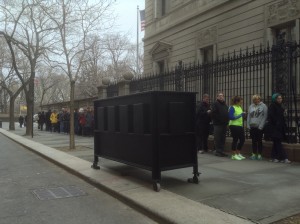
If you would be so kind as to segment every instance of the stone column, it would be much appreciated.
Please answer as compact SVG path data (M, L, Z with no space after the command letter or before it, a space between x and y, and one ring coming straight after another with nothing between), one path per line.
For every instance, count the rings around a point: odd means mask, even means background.
M102 83L101 85L97 87L98 91L98 99L106 99L107 97L107 88L110 82L109 78L104 78L102 79Z
M130 85L129 85L131 80L133 79L133 74L131 73L127 73L123 75L123 80L121 80L118 84L119 92L119 96L128 95L130 94Z

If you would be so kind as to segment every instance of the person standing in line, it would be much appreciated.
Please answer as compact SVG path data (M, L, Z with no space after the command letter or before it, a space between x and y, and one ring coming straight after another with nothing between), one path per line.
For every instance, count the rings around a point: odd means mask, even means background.
M263 131L267 118L268 113L268 109L266 105L261 101L261 97L258 95L253 95L252 100L253 102L249 107L247 118L247 127L250 131L250 135L252 140L252 154L250 158L250 159L255 160L262 160L262 145Z
M56 132L59 132L58 121L58 115L55 109L51 114L50 118L51 124L51 133L52 131Z
M46 130L47 131L51 131L51 122L50 118L51 114L52 113L50 109L46 112L45 116Z
M288 160L287 155L282 145L282 141L286 139L286 125L284 115L284 109L282 106L282 95L278 93L276 93L272 95L272 102L269 107L268 110L268 122L271 128L270 127L271 132L270 135L273 142L272 153L271 152L272 162L279 162L290 163L292 162Z
M245 112L243 112L242 105L243 101L242 97L238 96L234 96L231 101L231 105L229 109L229 120L230 118L229 126L232 138L233 138L232 145L232 157L230 157L234 160L241 160L246 158L240 154L241 151L245 141L245 135L243 125L243 119L245 115Z
M45 115L44 111L42 111L39 117L40 130L43 131L43 127L45 123L46 119L45 120Z
M79 122L78 135L83 135L84 131L84 127L86 123L85 110L82 108L80 108L79 111L78 120Z
M40 128L40 120L41 112L38 112L37 118L38 128L39 130ZM35 116L34 115L34 117L35 117ZM35 120L35 119L34 118L34 120Z
M214 136L215 154L216 156L227 157L228 155L224 153L224 149L225 145L226 137L227 126L229 121L228 112L228 107L224 99L224 95L221 91L217 94L217 98L216 100L212 105L211 115L213 123L214 129Z
M74 132L77 136L79 132L79 113L77 108L75 108L74 111Z
M26 127L27 123L27 115L25 115L24 120L24 127Z
M209 152L208 151L208 140L210 124L211 120L210 113L211 113L209 101L209 95L204 93L203 97L202 102L198 105L196 113L196 129L197 145L197 149L199 153Z
M92 135L91 131L93 119L93 115L90 108L87 108L85 115L86 122L84 126L84 136L90 136Z
M70 133L70 113L68 109L65 110L64 119L64 132L68 134Z
M60 133L64 133L64 126L65 112L65 108L61 108L63 109L59 112L58 118L59 124L59 131Z
M19 123L21 129L23 127L24 119L24 118L21 114L19 117Z

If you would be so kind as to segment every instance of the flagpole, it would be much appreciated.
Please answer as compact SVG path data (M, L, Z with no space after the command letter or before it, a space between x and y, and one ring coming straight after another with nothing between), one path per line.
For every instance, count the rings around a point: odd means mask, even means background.
M138 70L139 66L139 6L137 6L137 50L136 54L137 52L136 65L136 72L138 75L139 68Z

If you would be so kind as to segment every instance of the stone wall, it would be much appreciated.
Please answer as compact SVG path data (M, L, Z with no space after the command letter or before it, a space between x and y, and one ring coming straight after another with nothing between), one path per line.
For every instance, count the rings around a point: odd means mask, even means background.
M155 55L153 55L153 48L161 41L170 44L165 62L169 64L165 67L171 68L180 60L184 62L193 62L199 60L199 49L203 48L207 46L214 45L215 54L220 55L254 46L258 47L262 44L264 47L269 41L272 45L274 35L270 29L281 24L292 21L300 17L300 1L284 0L240 0L236 1L224 0L171 1L170 13L158 18L155 13L155 5L153 0L146 0L146 26L144 42L144 48L145 56L144 61L145 75L155 70ZM298 38L300 34L296 34Z

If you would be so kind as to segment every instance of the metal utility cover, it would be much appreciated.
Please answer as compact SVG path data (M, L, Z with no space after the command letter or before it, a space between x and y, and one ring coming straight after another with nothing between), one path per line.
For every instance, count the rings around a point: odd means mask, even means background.
M67 186L63 187L58 187L44 188L32 190L32 192L38 199L43 200L59 199L64 198L76 197L86 195L86 193L80 189L75 186Z

